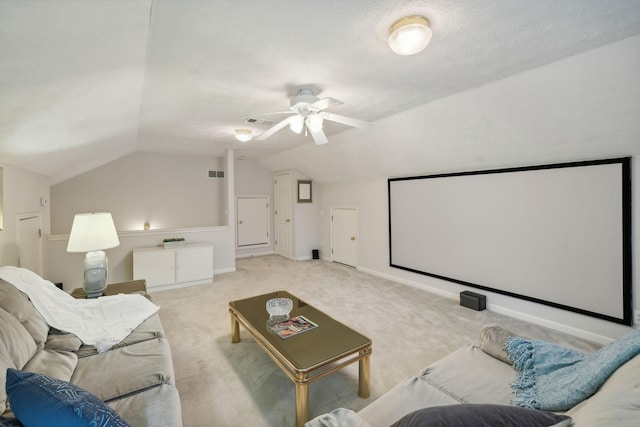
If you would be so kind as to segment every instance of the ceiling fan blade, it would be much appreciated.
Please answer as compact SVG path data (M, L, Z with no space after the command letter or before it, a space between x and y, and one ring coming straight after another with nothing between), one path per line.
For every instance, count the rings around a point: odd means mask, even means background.
M314 132L308 125L307 128L312 137L317 145L322 145L328 143L328 140L326 136L321 128L318 130Z
M343 104L343 102L333 98L328 97L319 100L309 105L309 108L315 111L320 111L325 109L331 107Z
M292 114L296 114L296 111L292 111L288 110L290 111L283 111L267 113L255 114L241 116L242 119L249 119L255 117L259 117L273 115Z
M340 115L332 113L326 112L321 112L320 115L326 120L332 121L361 129L370 129L373 127L373 123Z
M263 140L269 137L285 127L290 124L292 118L297 116L291 116L277 123L273 126L262 133L255 138L257 140Z

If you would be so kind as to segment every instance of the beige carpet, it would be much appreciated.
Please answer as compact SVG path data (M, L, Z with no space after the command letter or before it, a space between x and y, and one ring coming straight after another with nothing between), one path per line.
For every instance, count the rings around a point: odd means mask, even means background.
M418 373L422 368L465 344L475 344L480 331L485 325L496 324L529 337L554 341L588 352L598 347L594 344L488 311L478 312L459 306L458 302L414 288L366 274L342 265L318 260L296 262L277 256L237 259L236 272L217 276L212 284L153 293L153 301L161 307L160 316L172 349L177 385L180 393L185 427L214 426L293 426L295 418L295 396L293 384L241 327L241 343L231 344L228 302L277 290L286 290L371 338L374 344L371 362L371 398L363 399L357 396L358 369L355 364L310 385L310 416L314 417L339 407L358 410L379 397L403 379Z

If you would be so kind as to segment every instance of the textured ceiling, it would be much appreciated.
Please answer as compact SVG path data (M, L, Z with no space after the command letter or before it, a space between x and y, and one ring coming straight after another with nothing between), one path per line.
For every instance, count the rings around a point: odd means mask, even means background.
M312 144L311 138L284 130L264 141L237 143L231 134L236 127L250 127L257 135L267 127L242 123L244 115L286 110L297 86L312 85L320 89L319 97L333 97L345 102L329 111L375 122L423 104L487 84L640 33L640 0L504 0L484 1L452 0L417 1L373 0L135 1L0 1L0 161L50 176L53 184L138 150L220 156L230 147L243 156L259 159ZM386 42L388 28L398 18L415 13L429 18L435 36L426 50L417 55L403 58L392 53ZM334 124L325 126L329 138L350 128ZM349 130L351 138L365 138L368 131Z

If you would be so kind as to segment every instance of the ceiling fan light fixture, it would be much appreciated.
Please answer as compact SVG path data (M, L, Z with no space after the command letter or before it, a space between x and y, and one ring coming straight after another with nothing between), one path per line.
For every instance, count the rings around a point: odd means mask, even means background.
M292 131L297 134L299 134L302 132L304 125L304 117L300 115L296 115L296 116L291 117L289 125L291 130Z
M252 130L248 129L235 129L235 137L238 141L242 142L246 142L250 141L253 137Z
M432 36L432 32L430 28L428 19L421 16L408 16L396 21L391 27L388 42L391 49L398 55L411 55L416 54L423 50L430 43Z
M315 113L316 114L311 114L307 117L306 121L310 131L313 132L317 132L321 130L322 130L323 120L323 119L319 114Z

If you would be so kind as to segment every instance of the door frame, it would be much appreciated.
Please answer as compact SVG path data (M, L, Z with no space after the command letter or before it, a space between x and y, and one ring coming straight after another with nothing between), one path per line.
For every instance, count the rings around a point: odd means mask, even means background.
M20 252L19 247L20 249L21 241L22 237L20 231L20 221L25 220L31 218L37 218L38 223L38 227L40 231L40 238L38 244L38 253L39 263L38 267L40 271L35 273L39 274L40 276L44 276L43 244L44 238L43 240L42 223L42 216L41 212L35 211L34 212L20 213L16 215L16 242L18 246L18 255Z
M359 212L358 207L352 206L331 206L330 209L330 238L331 258L331 262L334 262L334 256L333 252L334 244L334 232L333 234L334 223L333 219L334 211L339 209L346 210L351 210L355 211L356 217L356 226L355 235L357 236L358 242L355 247L355 266L352 267L356 268L359 264Z

